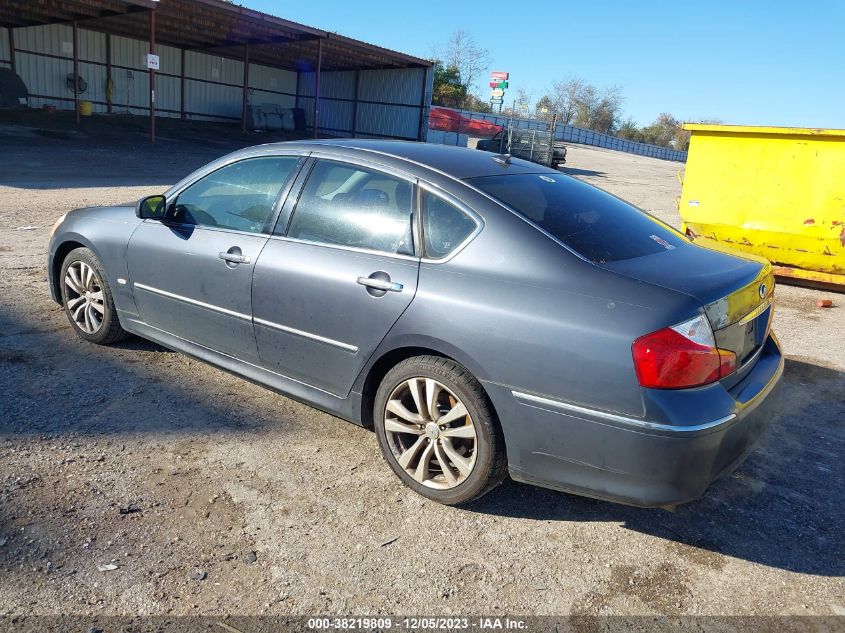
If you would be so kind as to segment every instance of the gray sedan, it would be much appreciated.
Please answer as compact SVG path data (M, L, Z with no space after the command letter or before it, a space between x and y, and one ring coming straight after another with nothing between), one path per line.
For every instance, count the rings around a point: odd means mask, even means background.
M783 359L771 327L774 280L767 261L700 248L670 227L617 198L556 171L505 156L452 147L393 141L338 140L263 145L232 153L195 172L164 193L143 199L134 206L79 208L56 222L49 246L49 283L77 334L92 343L111 344L130 332L213 364L364 427L373 427L387 464L404 483L422 495L448 505L469 502L494 488L506 475L523 482L641 506L670 505L698 498L713 480L735 467L754 445L769 420L770 395L783 370Z

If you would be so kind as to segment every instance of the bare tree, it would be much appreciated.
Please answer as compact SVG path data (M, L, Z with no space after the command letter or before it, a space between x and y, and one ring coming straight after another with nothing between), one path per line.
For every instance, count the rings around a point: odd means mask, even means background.
M594 90L590 93L591 99L583 104L587 126L591 129L602 133L609 134L614 132L619 122L623 100L620 89L617 85L600 90Z
M611 133L620 122L623 99L619 87L615 86L600 89L579 77L571 76L569 78L553 83L551 98L559 123L572 124L605 133Z
M570 76L569 78L555 82L552 88L551 100L554 106L554 109L558 116L558 121L565 124L572 124L578 112L580 102L584 88L588 84L582 79L575 76Z
M475 83L488 68L491 61L489 51L480 46L471 34L461 29L457 29L444 44L435 47L435 57L442 60L447 67L453 66L459 69L461 81L467 88L471 92L477 89Z
M514 100L514 109L517 116L522 116L529 117L531 114L531 103L532 99L530 94L524 88L519 88L516 92Z

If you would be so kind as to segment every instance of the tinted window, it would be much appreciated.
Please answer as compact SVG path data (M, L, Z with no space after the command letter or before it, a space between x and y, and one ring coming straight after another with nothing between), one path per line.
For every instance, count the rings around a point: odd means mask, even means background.
M424 191L422 199L423 213L423 237L425 248L425 256L432 259L439 259L446 256L466 239L476 229L476 223L456 207L437 196Z
M471 183L523 215L584 257L598 263L638 257L688 245L685 238L671 228L616 197L569 177L561 175L518 174L512 175L483 177L471 179Z
M290 237L316 242L376 250L394 254L413 254L412 217L412 186L409 182L357 166L327 161L318 161L311 173L297 203L287 234Z
M212 226L251 232L260 232L272 214L277 196L298 162L298 157L263 157L244 160L228 165L204 177L184 190L178 197L171 216L172 221L195 225Z

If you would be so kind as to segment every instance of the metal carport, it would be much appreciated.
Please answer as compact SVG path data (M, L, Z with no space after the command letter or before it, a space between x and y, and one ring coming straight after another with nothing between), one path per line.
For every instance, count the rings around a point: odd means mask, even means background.
M113 112L116 105L149 111L151 139L155 137L155 115L229 120L239 118L245 128L250 98L269 98L305 109L308 129L318 135L424 138L431 95L432 71L429 61L217 0L0 0L0 65L9 66L21 75L36 101L57 101L64 109L74 108L79 119L80 66L96 76L98 95L103 76L111 87L99 98L88 98L100 112ZM133 72L146 79L147 103L131 101ZM115 98L115 84L125 75L130 78L125 105ZM191 108L192 94L200 92L208 102L218 101L204 111ZM160 54L161 68L157 71L140 65L146 53ZM239 90L240 113L232 112L233 90ZM62 78L72 73L72 86L64 87ZM69 32L71 42L62 41Z

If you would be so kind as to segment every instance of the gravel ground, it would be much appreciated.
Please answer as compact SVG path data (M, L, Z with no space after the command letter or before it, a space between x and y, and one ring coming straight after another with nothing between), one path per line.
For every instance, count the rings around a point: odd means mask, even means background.
M381 460L374 434L153 344L134 339L106 349L77 340L59 307L50 300L44 271L49 228L60 215L73 207L120 202L158 191L229 148L226 143L181 145L165 139L152 150L143 140L104 143L87 137L44 135L6 126L0 131L0 395L0 614L471 614L845 614L843 524L845 385L844 296L779 285L775 326L788 358L778 418L758 449L735 474L716 483L703 499L671 511L635 509L507 482L470 508L454 509L428 502L400 485ZM677 163L576 146L570 148L566 171L626 198L676 225ZM833 297L839 307L823 311L814 306L820 297Z

